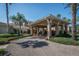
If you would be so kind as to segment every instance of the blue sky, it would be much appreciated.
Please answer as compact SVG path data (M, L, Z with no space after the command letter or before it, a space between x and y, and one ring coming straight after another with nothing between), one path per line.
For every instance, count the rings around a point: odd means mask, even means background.
M71 19L71 12L70 8L68 8L64 9L64 8L66 5L67 4L56 3L58 4L54 3L29 3L31 4L27 3L19 3L21 4L18 3L16 4L9 5L9 14L10 16L15 15L16 15L17 12L24 14L27 20L34 21L35 21L45 16L49 16L47 15L51 14L56 16L57 14L61 14L63 18L64 17ZM6 24L6 13L5 4L0 4L0 22L5 22ZM79 12L76 14L79 15Z

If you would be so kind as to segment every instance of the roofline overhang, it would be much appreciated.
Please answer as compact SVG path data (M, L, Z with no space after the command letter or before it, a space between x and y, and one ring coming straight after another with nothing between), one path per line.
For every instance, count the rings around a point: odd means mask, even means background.
M48 15L50 16L43 17L42 19L38 20L31 24L31 26L35 26L34 25L39 23L43 21L47 21L45 20L52 18L52 20L57 19L55 20L60 21L67 24L71 24L65 21L63 21L63 20L58 18L53 15Z

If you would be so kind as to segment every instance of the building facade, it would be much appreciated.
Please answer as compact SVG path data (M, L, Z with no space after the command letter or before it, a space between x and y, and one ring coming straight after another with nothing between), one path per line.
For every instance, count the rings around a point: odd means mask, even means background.
M60 30L62 34L63 33L66 32L67 34L68 30L68 22L64 21L63 20L56 17L52 15L50 15L48 16L43 18L39 20L32 24L31 25L31 34L33 35L37 35L38 36L40 34L46 34L48 40L52 35L56 35L60 34Z

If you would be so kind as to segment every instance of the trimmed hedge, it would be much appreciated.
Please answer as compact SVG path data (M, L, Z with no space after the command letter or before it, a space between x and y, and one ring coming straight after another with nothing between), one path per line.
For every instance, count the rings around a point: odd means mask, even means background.
M17 38L19 36L16 34L0 34L0 45L9 43L9 41Z
M6 44L13 40L25 37L32 36L28 34L29 35L23 35L19 36L14 34L9 35L11 34L4 34L2 35L1 33L0 41L0 45ZM12 36L13 35L15 36Z
M50 38L49 40L54 42L63 44L68 45L79 45L79 41L72 40L71 38L59 37L52 38L54 37Z
M13 37L19 36L16 34L0 34L0 38L4 38Z
M18 36L20 37L14 37L4 38L0 38L0 45L6 44L13 40L21 38L23 36Z

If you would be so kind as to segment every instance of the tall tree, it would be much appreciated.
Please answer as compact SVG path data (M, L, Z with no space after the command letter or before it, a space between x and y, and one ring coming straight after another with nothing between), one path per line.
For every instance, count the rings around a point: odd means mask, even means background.
M6 11L7 23L7 27L8 29L7 28L9 34L9 16L8 7L8 3L4 4L6 5Z
M68 22L68 19L65 17L63 17L63 21Z
M57 16L60 20L61 18L61 14L57 14Z
M6 12L7 24L7 28L9 34L9 6L7 5L11 5L11 3L7 3L5 4L6 8Z
M77 9L77 5L78 4L75 3L71 4L72 16L72 39L75 40L76 40L76 17Z
M75 40L76 40L76 19L77 9L79 4L75 3L70 3L72 4L67 4L67 7L71 6L69 7L71 7L72 15L72 39Z
M71 23L71 19L68 19L68 22Z
M21 35L22 34L21 29L22 31L21 27L25 21L26 24L27 20L26 21L25 16L22 14L18 13L17 14L16 16L11 16L12 21L16 23L18 23L19 27L19 34Z

